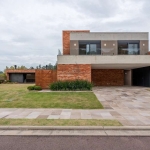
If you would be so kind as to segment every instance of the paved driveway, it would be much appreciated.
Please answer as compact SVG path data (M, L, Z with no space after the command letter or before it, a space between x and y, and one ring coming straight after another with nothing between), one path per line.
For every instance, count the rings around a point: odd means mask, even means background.
M146 125L150 125L150 88L136 87L95 87L93 90L95 94L99 100L103 105L106 110L107 108L108 114L110 114L114 118L120 121L123 125L130 126L136 126L136 125L140 126Z

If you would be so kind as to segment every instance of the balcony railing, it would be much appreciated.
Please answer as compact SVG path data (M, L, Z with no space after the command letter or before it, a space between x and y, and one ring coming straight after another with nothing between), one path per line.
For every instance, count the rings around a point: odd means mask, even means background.
M128 48L125 48L118 50L118 55L140 55L140 49L138 48L139 49Z
M121 49L116 52L116 50L114 49L109 48L111 49L106 48L108 49L101 48L103 49L99 48L92 50L89 51L85 49L81 48L80 49L76 48L77 49L64 49L60 50L59 48L58 53L58 55L150 55L150 52L142 53L140 53L140 49L135 49L127 48Z
M101 49L99 48L88 50L90 49L79 48L79 55L101 55Z

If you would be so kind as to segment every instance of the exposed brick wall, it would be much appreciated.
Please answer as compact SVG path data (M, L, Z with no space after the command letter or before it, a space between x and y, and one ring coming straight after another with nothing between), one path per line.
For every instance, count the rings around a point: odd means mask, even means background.
M62 81L69 80L74 80L78 79L87 80L91 82L91 65L85 64L58 64L57 67L57 80L64 80Z
M40 86L44 89L50 88L49 87L49 85L54 82L57 81L57 71L55 70L43 70L37 69L35 72L35 79L36 85Z
M123 86L124 84L124 70L108 69L92 69L92 83L93 81L94 85L99 86Z
M63 45L63 55L70 55L70 33L73 32L91 32L88 30L74 30L70 31L72 30L66 30L68 31L63 31L62 35L63 33L62 37Z

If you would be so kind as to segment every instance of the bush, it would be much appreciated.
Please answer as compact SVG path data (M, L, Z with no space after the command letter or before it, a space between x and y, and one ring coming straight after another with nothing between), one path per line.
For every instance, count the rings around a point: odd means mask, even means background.
M58 81L53 83L49 86L51 90L56 91L68 91L66 90L70 91L74 91L79 90L81 91L86 90L92 90L92 85L93 87L92 83L88 82L90 81L82 80L77 80L73 81Z
M34 86L28 86L27 89L30 90L34 90Z
M42 90L41 86L34 86L34 90Z
M38 86L34 85L36 86L28 86L27 89L30 90L39 90L37 91L42 90L41 86Z

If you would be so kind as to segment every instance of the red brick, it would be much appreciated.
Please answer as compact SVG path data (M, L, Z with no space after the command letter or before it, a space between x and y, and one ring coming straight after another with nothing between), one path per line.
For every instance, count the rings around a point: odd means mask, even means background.
M40 86L44 89L50 88L49 87L49 85L54 82L57 81L57 71L55 70L45 70L37 69L35 72L35 79L36 85Z
M93 81L94 85L99 86L123 86L124 84L124 70L108 69L92 69L92 83Z
M57 80L64 80L62 81L69 80L77 80L75 79L87 80L91 82L91 65L85 64L58 64L57 67Z

